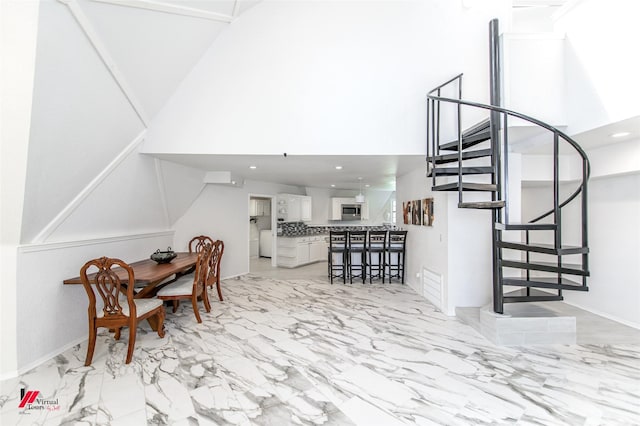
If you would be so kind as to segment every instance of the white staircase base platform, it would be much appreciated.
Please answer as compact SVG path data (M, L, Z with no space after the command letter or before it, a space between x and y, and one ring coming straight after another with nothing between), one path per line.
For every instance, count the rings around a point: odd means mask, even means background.
M511 303L504 306L505 314L497 314L493 312L493 308L491 304L478 308L456 308L456 315L460 320L475 329L486 338L497 345L510 346L560 344L577 344L576 316L563 316L555 311L544 306L546 303Z

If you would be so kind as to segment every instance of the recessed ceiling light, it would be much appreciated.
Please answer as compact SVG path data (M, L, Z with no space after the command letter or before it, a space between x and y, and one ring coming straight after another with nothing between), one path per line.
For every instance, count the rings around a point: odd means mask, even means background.
M365 184L365 187L368 187L366 188L370 187L370 184Z
M232 185L235 185L236 183L235 179L234 181L233 179L231 182Z
M249 166L250 169L257 169L257 166L253 165Z
M335 184L332 184L330 185L332 188L336 186Z
M337 170L340 170L344 167L340 166L335 166L336 171Z
M609 135L613 138L617 138L624 137L630 135L630 132L620 132Z

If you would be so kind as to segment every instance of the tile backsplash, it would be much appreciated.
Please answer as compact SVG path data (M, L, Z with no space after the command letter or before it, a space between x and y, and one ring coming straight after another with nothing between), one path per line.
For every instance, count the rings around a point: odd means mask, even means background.
M335 226L331 225L319 226L309 226L302 222L285 222L283 223L278 223L277 228L277 235L288 236L297 236L321 234L328 234L330 230L337 231L375 230L393 230L398 229L396 225L364 226L355 225L351 226Z

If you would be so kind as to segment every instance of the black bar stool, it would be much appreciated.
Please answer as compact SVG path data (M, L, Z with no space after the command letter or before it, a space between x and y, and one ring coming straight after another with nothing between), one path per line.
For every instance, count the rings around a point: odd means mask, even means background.
M368 259L367 263L369 271L370 284L373 278L382 278L382 282L384 283L385 277L385 259L387 231L368 231L368 243L367 247Z
M331 284L333 284L333 278L342 278L344 283L346 284L347 267L347 256L348 250L347 235L347 231L330 231L328 253L328 271Z
M388 260L387 263L389 274L389 281L390 283L392 278L398 278L403 285L405 282L405 260L406 240L407 230L402 231L389 231L389 236L388 240L387 253Z
M353 283L353 278L362 278L363 285L365 283L366 275L366 241L367 231L350 231L348 234L348 266L350 281L350 283ZM356 259L354 260L354 254Z

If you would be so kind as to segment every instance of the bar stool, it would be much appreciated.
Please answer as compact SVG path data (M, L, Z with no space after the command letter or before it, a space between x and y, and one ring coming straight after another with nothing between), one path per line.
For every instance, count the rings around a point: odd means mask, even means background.
M348 250L347 235L347 231L330 231L328 253L328 271L331 284L333 284L333 278L342 278L344 283L346 284L347 267L347 256Z
M367 231L350 231L348 234L348 266L350 281L350 283L353 283L353 278L361 278L364 285L366 278L366 241ZM354 255L356 255L356 260L354 263Z
M389 281L390 283L392 278L398 278L403 285L405 281L405 258L406 240L407 230L402 231L389 231L389 236L387 250L388 259L387 263L389 274Z
M382 278L382 282L384 283L385 277L385 258L387 231L368 231L368 243L367 247L368 259L367 263L369 271L370 284L373 278Z

